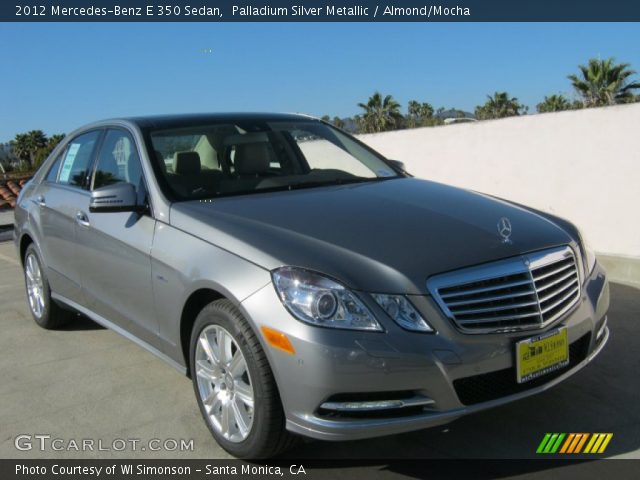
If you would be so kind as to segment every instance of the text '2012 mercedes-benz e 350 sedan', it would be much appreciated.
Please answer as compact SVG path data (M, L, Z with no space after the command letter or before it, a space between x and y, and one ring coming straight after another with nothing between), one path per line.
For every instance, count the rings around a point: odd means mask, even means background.
M44 328L58 327L77 311L129 338L191 376L198 405L213 436L224 449L239 457L269 457L289 447L298 435L327 440L350 440L397 433L443 424L468 413L499 405L548 389L584 367L606 345L609 295L605 274L577 230L569 221L489 196L411 177L399 162L388 160L351 136L322 121L299 115L269 114L204 114L108 120L88 125L67 136L22 191L15 212L15 240L24 269L29 307L36 322Z

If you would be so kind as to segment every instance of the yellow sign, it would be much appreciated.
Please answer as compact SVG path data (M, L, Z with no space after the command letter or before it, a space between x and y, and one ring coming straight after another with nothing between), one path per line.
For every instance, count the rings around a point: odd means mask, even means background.
M566 328L563 328L521 341L516 344L517 379L518 383L523 383L568 365L569 359L568 337Z

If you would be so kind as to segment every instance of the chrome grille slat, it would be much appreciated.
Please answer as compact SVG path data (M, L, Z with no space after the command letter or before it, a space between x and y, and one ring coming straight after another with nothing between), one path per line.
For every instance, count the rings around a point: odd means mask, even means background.
M464 320L459 320L458 323L463 325L474 324L489 322L493 323L494 322L498 322L510 319L521 319L530 317L535 316L539 316L538 311L526 314L513 315L500 317L486 317L482 319Z
M545 278L552 276L565 270L569 268L572 268L573 266L572 264L568 264L565 266L563 266L550 272L544 274L536 277L536 281L542 280ZM535 275L535 270L531 272Z
M574 280L576 275L574 270L565 275L559 279L556 280L541 287L536 287L536 292L538 293L542 292L551 287L558 284L559 283L564 281L569 278L573 277Z
M536 292L533 289L522 292L519 292L511 294L500 295L491 297L483 298L481 302L487 302L523 296L531 295L535 295ZM480 303L475 298L474 300L470 300L451 302L447 302L450 308L462 305L472 304L475 303Z
M467 291L463 293L458 292L446 294L442 294L442 298L449 298L455 296L463 296L470 295L478 293L483 293L489 291L500 290L530 284L530 280L521 280L523 281L514 282L504 285L488 287Z
M572 308L580 297L580 279L575 255L572 249L567 246L547 250L434 276L428 280L427 286L432 295L445 314L465 333L484 333L541 328L558 319Z
M538 301L534 301L530 302L515 304L511 304L502 306L474 309L460 310L456 309L454 313L457 315L462 315L480 313L495 311L499 311L515 309L538 305Z
M569 281L562 285L552 292L548 294L543 296L539 296L539 301L541 304L558 295L558 293L567 289L573 285L577 283L577 279L573 278L572 277Z
M543 309L541 311L543 315L549 311L553 309L564 302L568 299L575 295L578 291L580 289L576 286L570 293L562 297L562 298L551 305L546 307Z

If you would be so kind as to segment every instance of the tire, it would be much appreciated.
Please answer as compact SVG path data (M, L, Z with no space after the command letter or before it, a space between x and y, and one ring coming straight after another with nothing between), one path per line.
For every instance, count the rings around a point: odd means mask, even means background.
M24 272L26 293L30 312L36 323L41 327L47 329L56 329L70 322L74 317L73 313L60 307L51 297L51 290L46 275L44 266L40 256L33 242L26 249L23 261L23 268Z
M223 299L212 302L203 309L196 319L192 332L190 344L190 370L197 402L206 424L220 446L235 457L249 459L270 458L293 446L297 438L286 430L284 412L272 372L258 339L242 314L230 301Z

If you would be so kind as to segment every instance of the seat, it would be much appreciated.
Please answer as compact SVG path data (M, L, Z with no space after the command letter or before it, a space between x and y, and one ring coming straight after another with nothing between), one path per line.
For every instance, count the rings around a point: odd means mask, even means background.
M239 177L255 177L268 176L270 173L270 165L273 160L274 156L271 146L268 142L255 142L253 143L245 143L236 145L235 150L234 162L235 172Z
M193 151L175 152L173 163L173 173L168 173L167 178L172 187L178 191L182 196L189 197L195 194L214 193L218 192L219 182L223 172L215 170L203 170L198 152Z
M201 171L201 163L199 154L194 151L185 151L181 152L176 152L173 161L173 172L178 175L189 175L187 176L199 175Z

